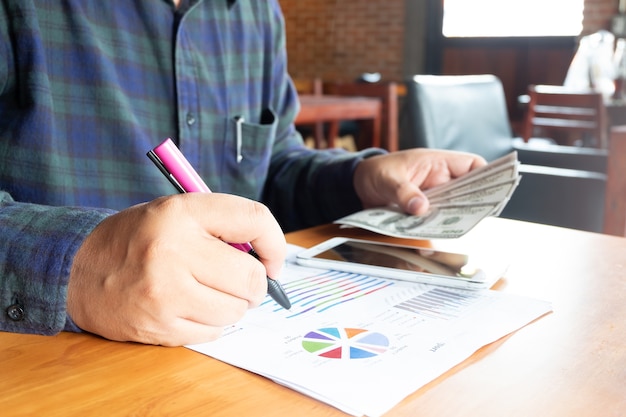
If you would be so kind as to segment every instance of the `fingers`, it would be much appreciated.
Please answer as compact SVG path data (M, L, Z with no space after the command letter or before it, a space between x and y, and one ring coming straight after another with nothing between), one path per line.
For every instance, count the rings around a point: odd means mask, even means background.
M134 314L137 319L133 321L132 326L125 326L119 336L111 335L111 339L123 341L138 341L143 343L173 346L202 343L214 340L220 337L225 326L235 323L240 320L248 309L247 301L199 284L193 290L184 294L167 293L165 299L154 298L154 304L151 309L144 314Z
M282 267L286 253L286 243L284 235L276 220L265 205L254 201L230 195L216 193L212 194L191 193L183 196L188 200L188 212L198 223L201 229L209 235L225 242L238 243L250 242L259 256L269 276L278 276Z
M457 178L476 168L486 165L487 162L481 157L477 155L462 152L444 151L439 150L430 156L431 163L425 166L421 175L424 178L421 187L425 189L446 183L452 179Z
M154 338L154 342L145 342L149 344L156 344L164 346L173 347L196 344L206 343L217 339L223 334L223 327L213 327L185 319L180 319L172 324L172 331Z
M267 273L264 265L252 256L216 239L197 241L190 250L184 263L189 268L186 273L194 278L194 284L198 284L198 288L189 288L189 291L195 291L194 295L201 295L198 302L202 303L210 296L215 297L219 294L229 295L233 298L245 301L239 318L246 309L259 305L267 293ZM192 308L196 312L204 312L204 316L213 318L218 317L218 313L227 316L234 307L232 304L226 305L224 301L216 300L209 306L205 304ZM222 319L218 323L225 324L232 323L232 318Z

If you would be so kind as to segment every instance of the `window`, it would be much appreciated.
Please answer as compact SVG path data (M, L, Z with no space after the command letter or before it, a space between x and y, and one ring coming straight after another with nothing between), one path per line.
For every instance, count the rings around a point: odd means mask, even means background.
M442 33L446 38L461 37L538 37L561 36L578 36L582 30L584 0L443 0L443 22Z

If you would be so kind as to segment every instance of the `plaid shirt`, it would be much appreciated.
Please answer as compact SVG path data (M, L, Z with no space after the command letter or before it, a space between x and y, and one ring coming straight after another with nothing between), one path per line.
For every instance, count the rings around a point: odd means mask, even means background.
M283 20L277 0L189 0L176 12L170 0L66 0L62 1L4 0L0 6L0 190L0 259L0 330L49 334L73 327L65 311L66 288L73 255L87 234L108 214L174 191L144 154L168 136L175 141L212 190L240 195L266 203L286 231L326 222L361 208L352 186L352 171L360 159L381 150L351 154L337 150L317 151L306 149L292 122L299 109L297 97L287 73ZM244 117L240 163L235 138L235 117ZM18 319L8 311L24 311Z

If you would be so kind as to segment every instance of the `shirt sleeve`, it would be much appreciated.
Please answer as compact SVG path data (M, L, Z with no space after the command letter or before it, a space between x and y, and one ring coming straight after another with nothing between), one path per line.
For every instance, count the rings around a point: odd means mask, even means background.
M15 202L8 193L0 191L0 309L0 330L4 331L50 335L64 330L79 331L67 315L66 308L67 285L74 255L87 235L105 218L114 212L108 210L71 207L54 207L25 203Z
M274 156L265 191L264 200L279 220L284 231L287 232L330 222L363 208L354 188L353 181L354 171L359 162L368 157L386 153L383 149L372 148L357 152L348 152L341 149L315 150L297 148L290 151L284 151Z

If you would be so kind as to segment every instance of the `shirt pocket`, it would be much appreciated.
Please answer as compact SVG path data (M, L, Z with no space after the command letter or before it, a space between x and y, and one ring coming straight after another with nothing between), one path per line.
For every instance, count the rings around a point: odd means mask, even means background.
M251 123L239 116L232 118L228 121L228 137L224 161L228 180L221 182L228 192L256 200L260 199L268 173L277 127L277 118L272 110L264 109L258 123Z

